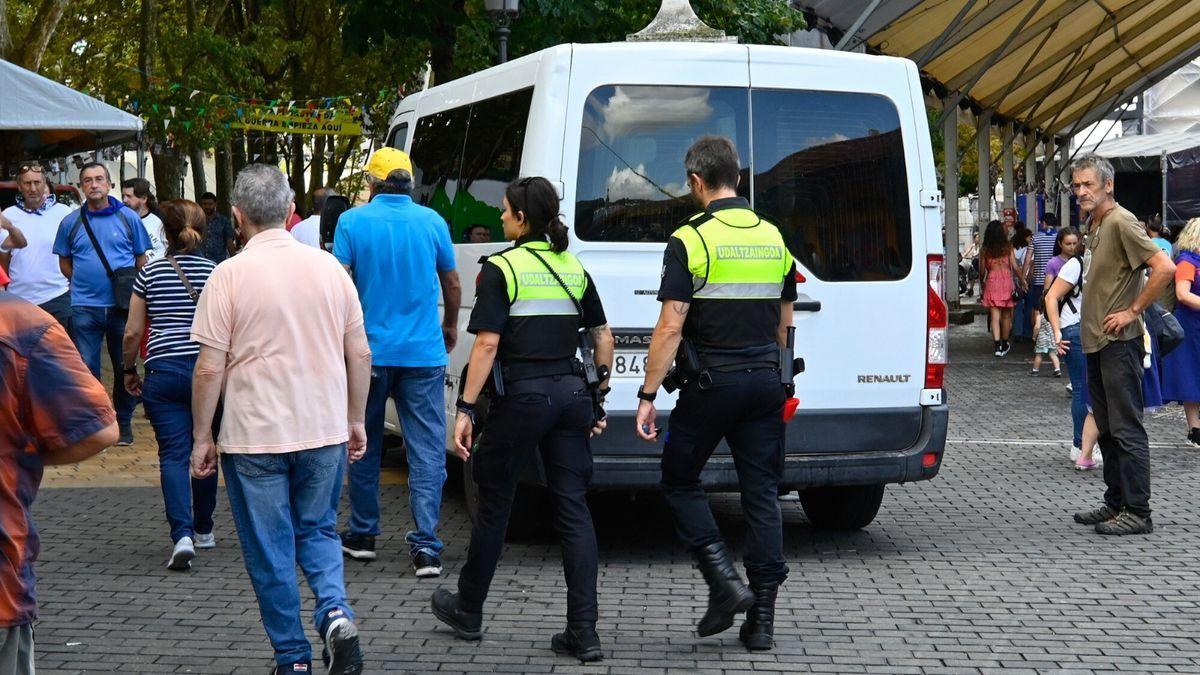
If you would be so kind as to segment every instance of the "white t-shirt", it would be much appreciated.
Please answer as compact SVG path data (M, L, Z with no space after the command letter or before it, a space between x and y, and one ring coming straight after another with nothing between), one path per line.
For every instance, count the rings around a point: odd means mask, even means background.
M54 204L40 214L30 213L16 206L5 209L3 213L24 235L28 242L27 247L11 251L11 260L9 274L11 281L8 290L15 295L33 304L43 304L68 292L70 283L61 273L58 256L51 251L61 220L72 212L71 208L63 204ZM8 230L0 230L0 246L7 238Z
M296 240L307 245L323 250L320 241L320 215L315 214L298 223L292 228L291 233Z
M1079 257L1072 257L1063 266L1056 277L1072 284L1073 288L1067 297L1071 302L1062 304L1060 312L1060 329L1079 324L1082 299L1082 295L1079 291L1079 280L1082 270L1082 266ZM1074 310L1071 309L1074 304Z
M164 256L166 251L167 243L163 224L160 218L152 212L141 218L152 246L152 248L146 251L147 258L147 262L151 262Z

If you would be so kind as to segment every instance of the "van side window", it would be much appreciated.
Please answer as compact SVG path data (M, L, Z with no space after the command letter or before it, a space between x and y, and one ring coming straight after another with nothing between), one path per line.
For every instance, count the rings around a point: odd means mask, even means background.
M492 241L504 241L500 217L503 209L502 200L505 187L520 176L521 160L533 89L526 89L477 102L472 107L466 142L463 153L460 184L454 202L454 220L451 228L453 241L462 243L465 231L477 225L488 227Z
M413 165L414 179L412 197L415 202L432 208L453 226L453 203L459 181L462 148L465 141L470 108L461 107L424 116L417 121L410 157Z
M699 210L689 195L683 163L686 151L699 136L718 133L734 140L744 169L738 193L749 198L749 171L748 94L745 88L622 85L599 87L592 92L585 103L581 135L574 227L577 235L584 240L628 242L665 242L682 220Z
M525 89L457 108L424 116L417 121L410 154L414 172L413 200L437 211L449 223L453 242L463 243L464 232L476 225L487 226L493 241L502 241L503 235L500 220L504 187L519 176L521 159L533 90Z
M403 123L392 130L390 137L387 142L387 146L404 151L407 142L409 125L408 123Z
M859 93L755 89L752 93L754 164L754 208L776 222L798 262L823 281L885 281L906 278L912 266L912 238L904 150L897 108L884 96Z

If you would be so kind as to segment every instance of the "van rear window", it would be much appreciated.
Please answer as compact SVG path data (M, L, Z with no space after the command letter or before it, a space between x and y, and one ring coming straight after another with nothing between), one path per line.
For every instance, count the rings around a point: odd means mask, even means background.
M818 278L827 281L885 281L906 278L912 266L912 237L904 150L896 107L884 96L859 93L756 89L752 92L754 163L753 206L779 226L796 260Z
M745 195L749 196L748 94L743 88L723 88L619 85L598 87L587 98L583 117L574 225L577 235L584 240L630 242L665 242L681 221L697 210L688 192L683 162L688 147L703 134L719 134L733 139L743 164Z
M577 236L588 241L665 242L681 221L697 210L687 191L683 160L688 147L703 134L725 135L735 142L742 164L742 179L737 192L751 199L752 206L779 225L795 258L817 278L828 281L882 281L906 278L912 266L912 242L904 151L897 110L887 97L860 93L726 88L617 85L599 87L587 98L583 117L574 225ZM753 127L753 153L751 149L749 128Z

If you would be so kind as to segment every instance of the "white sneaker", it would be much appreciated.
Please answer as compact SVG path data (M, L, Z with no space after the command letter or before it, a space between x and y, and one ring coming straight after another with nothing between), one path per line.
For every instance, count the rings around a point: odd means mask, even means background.
M175 545L171 556L167 563L167 568L174 571L182 571L190 569L192 560L195 556L195 550L193 544L193 540L189 537L182 537Z
M212 549L216 547L215 535L213 533L203 534L197 533L195 539L195 549Z
M1073 445L1070 451L1070 460L1073 464L1077 460L1078 460L1081 455L1081 451L1080 447Z
M1101 451L1098 445L1093 451L1092 459L1097 463L1097 465L1103 464L1104 459Z

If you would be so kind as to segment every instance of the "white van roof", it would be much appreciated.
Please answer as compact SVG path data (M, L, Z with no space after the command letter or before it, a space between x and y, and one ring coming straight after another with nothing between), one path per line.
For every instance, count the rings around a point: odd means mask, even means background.
M582 56L616 59L641 59L645 60L694 58L698 61L789 61L809 72L827 69L896 69L896 76L906 77L917 72L914 62L903 58L797 47L714 43L652 42L615 42L611 43L571 43L554 46L410 95L401 100L393 116L393 122L401 115L416 110L418 100L432 92L445 93L461 90L464 98L470 98L477 84L489 83L495 88L495 80L524 72L531 86L555 71L569 71L573 57ZM798 79L804 79L803 71L797 73ZM446 98L456 99L461 97L451 95Z

